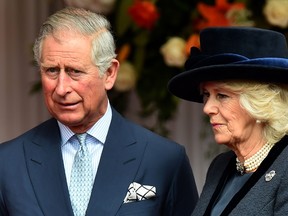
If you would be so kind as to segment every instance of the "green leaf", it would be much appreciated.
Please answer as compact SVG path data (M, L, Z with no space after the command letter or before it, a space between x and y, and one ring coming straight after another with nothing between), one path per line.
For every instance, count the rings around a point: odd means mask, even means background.
M133 4L133 0L121 0L119 3L119 7L117 11L116 12L115 21L116 27L115 25L115 30L118 36L121 37L130 27L133 23L128 13L128 8Z

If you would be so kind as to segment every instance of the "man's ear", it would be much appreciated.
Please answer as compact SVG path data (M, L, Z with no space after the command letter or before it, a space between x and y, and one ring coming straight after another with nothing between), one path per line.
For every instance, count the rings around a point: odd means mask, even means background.
M112 89L112 87L113 87L117 77L119 66L120 65L118 60L114 59L113 59L111 63L111 65L107 70L105 74L105 89L108 90Z

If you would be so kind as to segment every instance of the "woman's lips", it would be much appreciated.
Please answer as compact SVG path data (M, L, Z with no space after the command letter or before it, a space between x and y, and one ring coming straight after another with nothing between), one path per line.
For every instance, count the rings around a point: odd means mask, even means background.
M211 123L211 124L213 128L217 128L223 126L223 124L219 123Z

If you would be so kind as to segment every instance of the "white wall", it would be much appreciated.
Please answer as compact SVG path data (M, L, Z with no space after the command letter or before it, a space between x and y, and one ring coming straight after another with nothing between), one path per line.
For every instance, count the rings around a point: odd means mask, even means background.
M42 22L48 14L48 1L36 0L0 0L0 56L0 138L0 142L14 137L45 119L49 116L43 104L40 94L36 95L29 95L29 91L33 82L38 79L38 74L35 68L31 63L33 59L31 48L32 44Z

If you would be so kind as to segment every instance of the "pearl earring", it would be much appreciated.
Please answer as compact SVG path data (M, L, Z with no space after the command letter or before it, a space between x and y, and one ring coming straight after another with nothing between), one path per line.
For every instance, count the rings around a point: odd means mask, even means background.
M262 121L257 119L256 122L258 124L262 123L260 122Z

